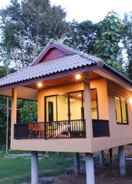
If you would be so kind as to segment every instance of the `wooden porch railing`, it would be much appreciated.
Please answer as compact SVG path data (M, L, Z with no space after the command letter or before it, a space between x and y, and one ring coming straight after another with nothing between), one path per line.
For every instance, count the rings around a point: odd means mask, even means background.
M42 122L36 123L30 123L26 124L18 123L14 125L14 138L17 139L35 139L39 138L46 139L66 138L85 138L86 136L86 131L85 120L82 120L78 119L80 120L63 121L59 121L40 123Z
M40 139L40 138L44 139L48 139L67 138L86 138L86 127L85 120L78 119L80 120L63 121L45 122L47 123L42 122L36 123L30 123L26 124L18 123L14 125L14 138L17 139ZM92 120L93 130L93 137L108 137L110 136L109 127L109 121L107 120Z

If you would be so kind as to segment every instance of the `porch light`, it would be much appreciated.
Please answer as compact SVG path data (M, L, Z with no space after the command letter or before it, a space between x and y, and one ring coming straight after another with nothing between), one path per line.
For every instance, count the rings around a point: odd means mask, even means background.
M129 98L128 99L128 103L132 105L132 97L131 97Z
M42 88L43 87L43 83L42 82L38 82L37 85L38 88Z
M76 74L75 77L76 80L80 80L82 78L81 74Z

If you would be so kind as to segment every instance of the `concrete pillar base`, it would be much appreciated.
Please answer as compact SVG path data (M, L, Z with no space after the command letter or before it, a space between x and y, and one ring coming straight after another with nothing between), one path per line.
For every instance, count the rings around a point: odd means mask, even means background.
M95 176L94 165L94 161L93 154L87 154L85 158L86 170L86 184L95 184Z
M39 184L38 168L38 153L36 152L32 152L31 155L31 184Z
M105 165L105 158L104 151L100 151L102 152L99 152L99 164L101 168L102 166L102 169Z
M80 154L79 153L75 153L74 160L74 171L75 175L79 175L81 172L81 167L80 158Z
M123 146L120 146L119 149L119 166L120 176L125 176L126 174L126 162L125 155L125 151Z

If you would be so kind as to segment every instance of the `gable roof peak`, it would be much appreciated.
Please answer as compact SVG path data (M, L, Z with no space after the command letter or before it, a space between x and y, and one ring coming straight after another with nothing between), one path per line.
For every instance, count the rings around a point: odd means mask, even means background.
M56 40L51 39L39 55L39 56L35 58L31 64L32 65L30 66L35 65L41 62L44 57L48 52L50 49L54 49L54 48L59 50L64 53L64 54L68 56L69 55L78 55L85 58L90 59L88 58L95 60L99 60L97 61L102 63L103 61L103 60L95 56L88 54L85 53L81 51L68 46L63 43L62 44L62 40L54 41Z
M56 41L52 39L52 41L51 39L48 43L39 55L39 56L36 57L33 61L30 66L35 65L41 62L42 60L49 51L49 50L54 49L56 49L60 51L66 55L69 56L67 55L72 55L76 54L75 50L70 48L70 47L67 46L61 43L63 42L59 41Z

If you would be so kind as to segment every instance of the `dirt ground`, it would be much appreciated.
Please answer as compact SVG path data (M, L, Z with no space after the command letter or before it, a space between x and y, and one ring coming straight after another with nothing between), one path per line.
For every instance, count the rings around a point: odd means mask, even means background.
M132 178L127 178L123 177L125 178L119 177L107 177L107 178L103 176L98 176L96 179L96 184L132 184ZM84 177L81 176L77 177L73 176L75 177L71 176L70 177L68 176L62 176L57 178L56 177L54 184L85 184L85 180Z
M104 174L100 174L96 176L96 184L132 184L132 176L131 178L129 177L125 177L113 176L109 176ZM62 176L55 178L55 179L53 183L56 184L85 184L85 176L76 176L72 175L74 176Z
M113 168L109 168L107 167L108 168L99 169L99 171L96 167L96 184L132 184L132 165L127 168L128 169L127 176L124 177L120 177L118 171L118 169L117 168L111 169ZM54 178L54 180L53 184L85 184L85 175L83 174L79 176L75 176L72 172L71 174L67 174L62 176L57 176L59 177Z

